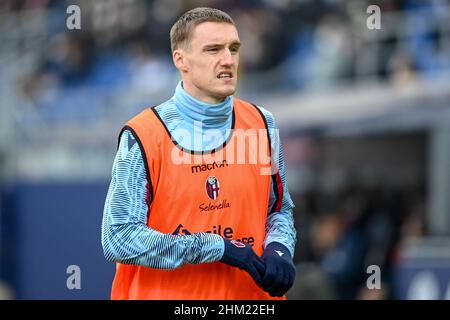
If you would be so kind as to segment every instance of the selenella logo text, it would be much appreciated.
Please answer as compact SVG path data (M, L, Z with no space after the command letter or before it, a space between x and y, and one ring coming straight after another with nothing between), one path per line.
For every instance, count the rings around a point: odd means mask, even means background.
M225 199L219 204L214 204L210 202L209 204L203 203L199 205L200 212L207 212L217 210L219 210L232 207L231 206L231 204Z

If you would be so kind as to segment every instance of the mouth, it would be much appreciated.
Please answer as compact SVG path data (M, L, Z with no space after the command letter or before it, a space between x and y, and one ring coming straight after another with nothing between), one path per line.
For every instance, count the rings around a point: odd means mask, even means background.
M223 71L219 73L218 72L217 78L220 79L232 79L233 77L233 73L230 71Z

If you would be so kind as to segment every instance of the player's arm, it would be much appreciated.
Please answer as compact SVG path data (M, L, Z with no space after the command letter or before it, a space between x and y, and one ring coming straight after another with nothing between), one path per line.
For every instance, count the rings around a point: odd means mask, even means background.
M102 244L105 257L110 261L161 269L175 269L185 264L198 264L219 261L246 271L252 276L257 284L261 285L264 268L264 263L253 251L249 246L241 247L234 246L229 240L225 240L218 235L210 233L196 233L189 235L175 235L162 233L147 226L147 219L148 207L150 203L147 179L141 151L131 132L125 131L121 137L118 151L113 164L112 177L105 203L102 224Z
M104 207L102 226L102 245L106 259L110 261L163 269L174 269L186 263L196 264L210 262L219 260L223 254L224 246L222 238L218 235L203 233L188 235L174 235L161 233L147 226L147 220L148 206L150 202L145 169L141 152L138 144L130 132L126 130L121 137L118 151L115 158L112 170L112 177Z
M282 146L274 119L273 115L268 111L263 108L260 108L266 119L270 135L272 156L271 160L274 168L271 178L271 189L268 207L268 215L266 223L266 235L264 243L264 252L262 257L266 264L266 272L263 281L263 288L274 296L281 296L292 286L295 276L295 268L293 262L293 257L297 238L296 230L294 225L293 212L294 205L289 193L286 181L286 171L283 154Z

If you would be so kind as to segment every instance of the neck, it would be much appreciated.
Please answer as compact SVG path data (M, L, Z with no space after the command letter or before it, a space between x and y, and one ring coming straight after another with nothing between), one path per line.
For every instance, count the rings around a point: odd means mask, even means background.
M218 97L202 94L190 83L189 82L181 81L183 90L192 97L204 103L209 104L218 104L222 102L227 98L225 97Z
M175 91L174 99L176 106L184 118L191 123L198 121L202 123L204 129L210 129L222 127L231 120L233 104L233 97L231 96L225 97L222 101L214 103L209 103L198 99L189 94L183 87L183 82L180 81Z

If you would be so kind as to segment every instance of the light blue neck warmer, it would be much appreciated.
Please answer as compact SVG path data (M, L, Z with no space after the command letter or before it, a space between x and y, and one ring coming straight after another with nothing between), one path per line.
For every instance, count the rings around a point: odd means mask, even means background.
M197 139L183 139L183 141L178 141L181 146L188 149L197 151L200 150L210 150L222 145L228 136L227 129L231 129L232 122L233 100L233 96L227 96L223 102L216 104L209 104L201 101L193 97L185 91L182 85L182 81L180 81L176 88L173 99L176 107L185 121L180 124L181 129L187 130L191 136Z

